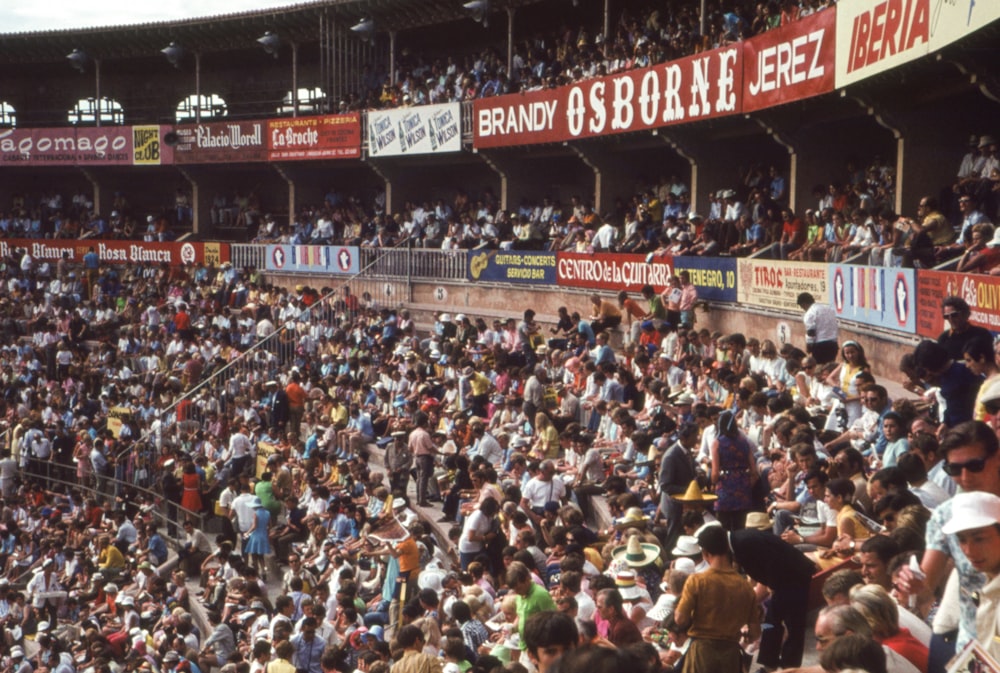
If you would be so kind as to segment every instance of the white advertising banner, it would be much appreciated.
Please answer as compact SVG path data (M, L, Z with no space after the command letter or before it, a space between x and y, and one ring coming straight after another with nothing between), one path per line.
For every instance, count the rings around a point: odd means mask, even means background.
M936 0L933 4L930 25L930 51L936 51L1000 19L1000 2L987 0L965 0L960 2L953 0Z
M1000 19L1000 0L840 0L836 6L837 18L836 80L835 87L839 88L893 68L931 53L959 40Z
M929 49L932 18L932 5L946 4L939 0L840 0L837 5L836 88L842 87L896 67L926 55Z
M372 157L380 157L450 152L458 152L462 150L461 131L461 108L459 102L388 110L373 110L368 112L368 154Z

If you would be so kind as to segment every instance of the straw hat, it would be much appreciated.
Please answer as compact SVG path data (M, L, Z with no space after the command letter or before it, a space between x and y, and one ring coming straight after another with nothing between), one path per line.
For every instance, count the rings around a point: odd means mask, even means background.
M632 507L627 509L623 517L615 520L614 527L619 530L634 527L640 527L646 525L649 521L649 517L638 507Z
M764 531L771 530L772 525L768 515L762 512L749 512L746 517L745 526L748 529L754 529Z
M627 566L634 568L644 567L654 562L659 559L661 552L660 548L657 544L640 542L639 536L634 536L629 539L627 545L617 547L612 552L612 556L615 561L624 561Z
M682 496L675 495L671 497L678 502L711 502L716 500L717 496L713 494L707 494L702 491L698 484L697 480L692 480L686 492Z
M621 570L614 576L616 587L624 600L633 600L641 597L642 591L636 582L636 573L631 570Z

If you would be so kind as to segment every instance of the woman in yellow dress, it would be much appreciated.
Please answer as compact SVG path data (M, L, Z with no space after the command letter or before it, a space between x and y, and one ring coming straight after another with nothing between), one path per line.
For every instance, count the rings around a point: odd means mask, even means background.
M854 552L860 542L872 536L873 532L863 523L858 512L852 504L855 486L851 479L839 478L830 481L826 486L824 501L829 508L837 513L837 537L831 549L820 552L814 559L823 570L835 565Z
M828 383L839 388L845 396L844 402L847 413L847 423L848 427L861 416L862 410L860 399L860 393L856 379L859 373L870 370L863 347L855 341L847 341L841 346L842 363L829 374Z

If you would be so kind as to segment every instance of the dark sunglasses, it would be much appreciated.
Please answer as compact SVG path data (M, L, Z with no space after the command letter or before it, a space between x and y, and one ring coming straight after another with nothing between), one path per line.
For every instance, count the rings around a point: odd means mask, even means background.
M943 314L944 319L949 320L962 315L962 312L960 312L956 311L956 312L947 313Z
M963 470L967 470L972 473L981 473L985 468L987 458L981 458L975 459L962 463L945 462L943 466L944 472L953 477L961 475Z

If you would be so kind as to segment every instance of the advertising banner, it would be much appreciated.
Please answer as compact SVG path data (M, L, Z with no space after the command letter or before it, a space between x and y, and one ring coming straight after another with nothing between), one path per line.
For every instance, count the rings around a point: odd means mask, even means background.
M647 264L645 255L631 254L597 253L593 254L583 253L558 252L556 263L556 279L558 285L567 287L590 288L611 292L621 291L638 292L646 284L652 285L657 292L662 292L673 273L672 258L655 259Z
M538 284L556 284L556 252L485 250L483 251L469 251L468 263L470 280L475 281L508 282Z
M749 112L823 94L832 91L834 86L836 43L836 8L832 8L756 36L743 42L743 83L742 112Z
M361 136L360 114L348 114L276 119L268 120L268 160L275 161L335 159L356 158L360 157Z
M932 20L931 0L841 0L837 3L836 28L836 87L840 88L922 57L928 53ZM933 4L938 8L946 3L942 0L934 0Z
M268 161L268 148L265 136L268 122L264 120L250 121L216 122L191 125L180 125L173 128L179 139L174 147L174 163L180 164L203 163L258 162Z
M449 103L391 110L372 110L368 112L368 154L373 157L378 157L453 152L461 152L461 108L459 103Z
M130 165L133 160L132 127L122 126L111 127L10 129L0 129L0 165L39 166L81 166Z
M828 270L828 285L830 293L830 304L841 318L880 327L911 333L916 332L916 315L917 289L913 270L849 265L829 265Z
M721 302L737 302L737 287L736 258L709 258L686 256L673 257L674 272L679 275L681 271L688 271L692 283L697 289L699 299Z
M137 166L160 165L169 165L173 163L173 147L163 142L163 136L172 130L172 126L149 125L131 126L132 140L132 164Z
M972 33L999 19L1000 19L1000 3L975 0L967 0L961 2L937 0L934 5L930 21L930 50L935 51Z
M350 246L291 245L267 245L266 270L274 272L293 273L354 274L359 273L359 248Z
M735 114L741 111L742 81L741 46L733 45L658 65L593 79L553 89L479 99L474 102L474 147L483 148L557 142L610 134L625 133Z
M920 270L917 274L917 293L918 299L916 333L922 336L935 339L946 329L941 303L947 296L959 296L966 300L971 309L970 323L983 327L994 332L1000 332L1000 278L983 275L966 274L944 271L928 271Z
M188 264L221 263L229 260L229 245L224 243L176 242L152 242L121 240L51 239L40 240L28 239L1 239L0 244L0 257L5 257L17 248L23 248L37 261L55 262L67 254L70 262L81 263L92 246L103 264L138 264L157 265L165 263L172 266Z
M740 302L750 305L794 311L801 311L796 302L798 295L802 292L810 292L818 303L829 303L829 297L826 264L817 263L780 261L761 259L741 259L737 261L738 268L737 295Z

